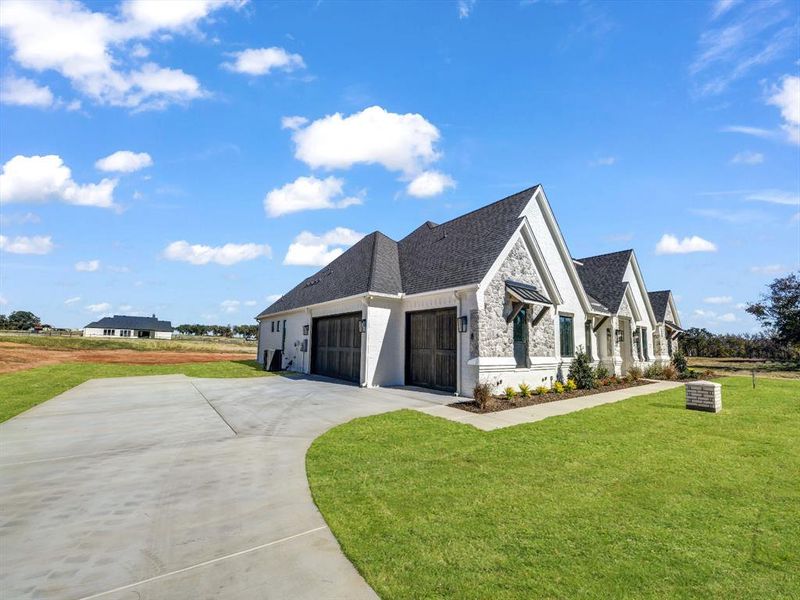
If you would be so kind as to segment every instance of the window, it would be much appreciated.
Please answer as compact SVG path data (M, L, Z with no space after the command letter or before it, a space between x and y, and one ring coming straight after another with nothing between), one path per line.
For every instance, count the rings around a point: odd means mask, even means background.
M275 330L275 321L271 321L271 332L274 332Z
M613 335L612 330L610 327L606 329L606 336L607 356L611 357L614 353L613 344Z
M649 353L647 335L647 328L642 327L642 342L644 358L645 361L649 361Z
M667 346L668 354L671 358L673 355L673 350L672 337L668 335L667 340Z
M121 330L120 332L120 336L123 337L130 337L131 335L131 331L129 330Z
M280 332L280 323L281 325L280 321L277 321L277 331Z
M528 333L527 312L525 307L522 307L513 319L513 348L517 368L524 368L528 366Z
M559 319L560 327L560 348L562 357L572 357L574 354L574 341L573 318L572 316L560 315Z
M113 329L104 329L103 331L103 335L106 336L115 336L116 334L115 330Z
M642 349L641 334L642 328L637 327L634 336L636 356L639 361L643 360Z
M592 329L592 321L588 319L585 323L585 350L587 355L592 359L592 338L593 334Z

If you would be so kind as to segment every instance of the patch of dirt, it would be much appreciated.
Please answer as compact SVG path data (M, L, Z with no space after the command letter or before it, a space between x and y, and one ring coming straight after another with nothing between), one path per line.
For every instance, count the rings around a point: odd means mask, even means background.
M474 400L452 403L447 406L475 413L482 414L547 403L560 400L606 392L649 384L654 381L640 380L632 383L619 383L592 389L580 389L558 393L552 392L540 395L532 395L527 398L516 396L512 402L504 396L495 396L493 403L482 410Z
M0 343L0 374L13 372L42 366L73 362L83 362L148 365L163 364L197 363L230 360L243 360L256 359L255 355L244 354L240 351L212 353L208 352L144 351L120 349L110 350L66 350L35 347L27 344L7 343Z

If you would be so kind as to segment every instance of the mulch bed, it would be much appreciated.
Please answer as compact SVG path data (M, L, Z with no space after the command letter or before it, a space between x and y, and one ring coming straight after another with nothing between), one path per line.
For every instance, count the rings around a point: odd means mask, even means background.
M639 386L653 383L653 381L639 380L631 383L619 383L591 389L580 389L558 393L552 392L540 395L532 395L527 398L515 397L513 401L509 401L505 396L496 396L493 405L482 410L474 400L465 401L453 403L448 406L474 413L483 414L541 404L561 400Z

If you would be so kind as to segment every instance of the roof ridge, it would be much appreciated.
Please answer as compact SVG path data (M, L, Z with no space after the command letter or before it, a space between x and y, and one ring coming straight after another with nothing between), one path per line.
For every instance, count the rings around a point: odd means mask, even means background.
M635 250L632 248L600 254L596 255L588 256L580 258L573 258L573 260L582 261L609 256L617 254L631 253Z
M532 190L538 188L542 184L537 184L519 191L500 199L480 207L474 209L468 212L455 217L447 221L438 224L434 224L434 228L438 228L459 220L480 211L491 207ZM425 224L431 223L433 222L427 220Z

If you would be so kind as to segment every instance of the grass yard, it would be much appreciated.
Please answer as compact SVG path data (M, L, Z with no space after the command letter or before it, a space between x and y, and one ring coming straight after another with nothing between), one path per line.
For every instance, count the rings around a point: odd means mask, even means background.
M252 360L234 360L213 362L177 364L141 365L79 363L68 363L42 367L6 374L0 374L0 423L73 387L93 378L121 377L147 375L184 374L193 377L228 378L270 376L275 374L262 371L260 365Z
M34 347L58 350L113 350L117 349L141 351L170 351L213 352L248 353L255 355L257 348L257 342L240 339L216 338L183 339L177 340L135 339L91 337L74 336L76 337L39 335L16 335L5 333L0 336L0 343L26 344Z
M384 599L427 598L800 598L800 382L762 378L754 391L748 378L728 378L723 381L723 412L714 414L684 410L683 388L654 394L517 427L486 432L412 411L402 411L359 419L332 429L313 443L306 458L313 497L345 552L377 593Z

